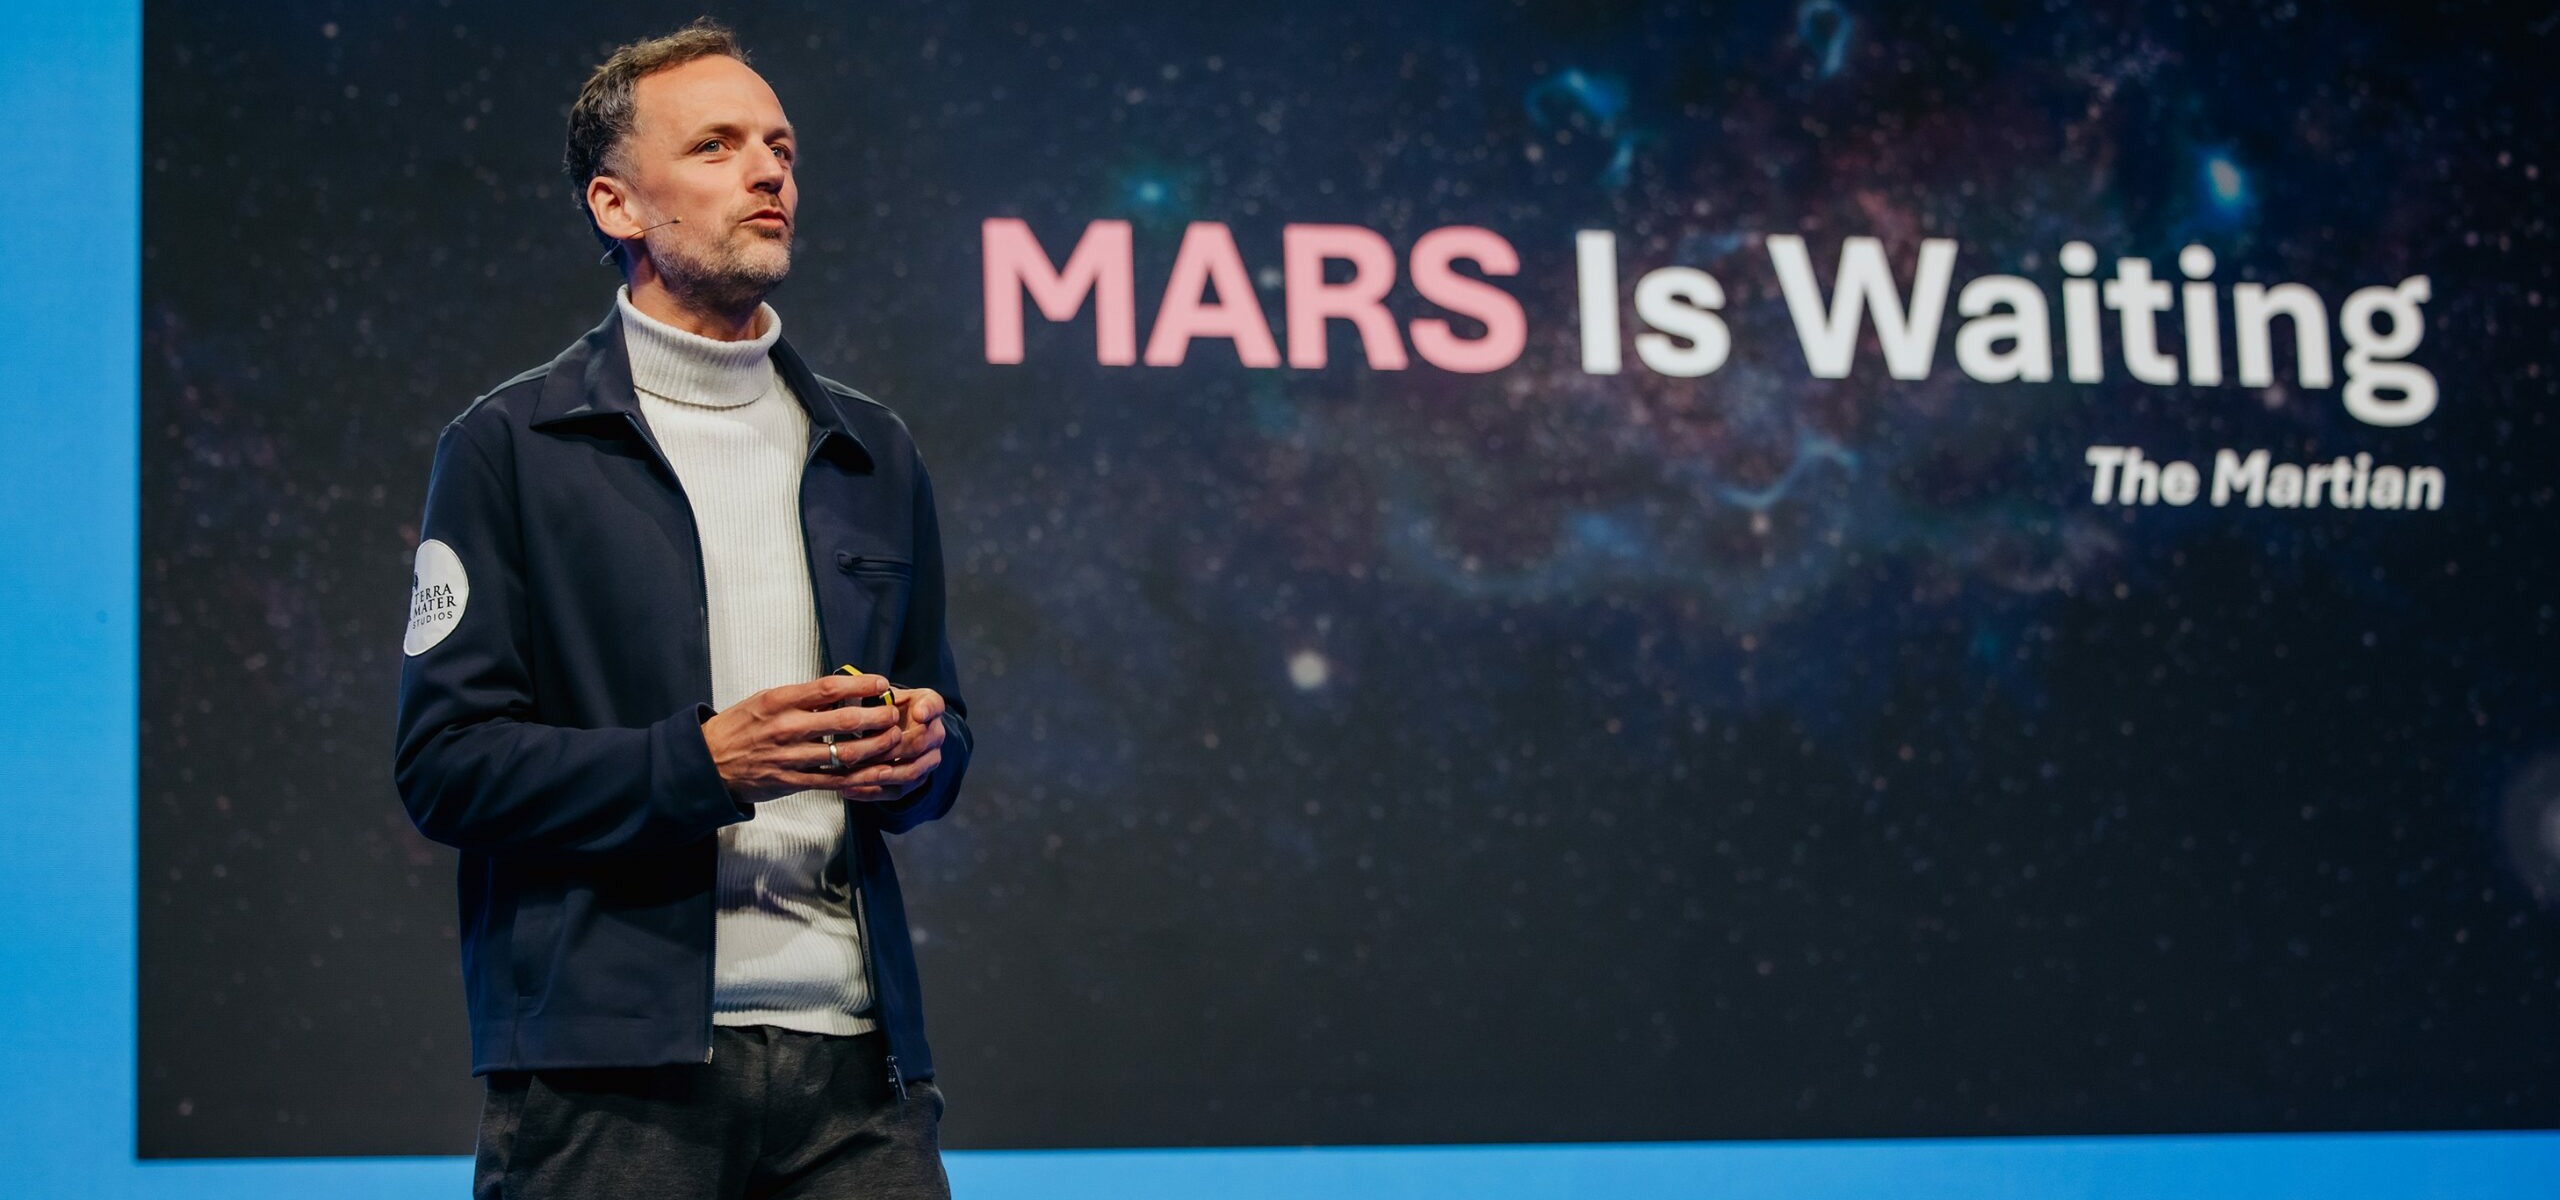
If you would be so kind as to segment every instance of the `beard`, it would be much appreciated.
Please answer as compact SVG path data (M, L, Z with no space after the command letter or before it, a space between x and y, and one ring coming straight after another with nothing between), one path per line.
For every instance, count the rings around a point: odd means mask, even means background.
M789 274L792 231L787 227L775 238L733 227L725 238L708 247L697 247L681 236L648 247L658 274L671 295L685 307L704 312L739 312L754 308Z

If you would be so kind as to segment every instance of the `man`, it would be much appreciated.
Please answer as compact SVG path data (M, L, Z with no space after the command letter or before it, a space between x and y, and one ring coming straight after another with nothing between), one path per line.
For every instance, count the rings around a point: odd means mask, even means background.
M935 1135L940 1112L899 889L883 838L944 814L958 791L971 746L946 635L938 527L928 478L904 424L876 401L809 372L763 299L787 275L797 215L793 131L778 100L727 30L706 21L619 49L588 79L570 114L567 162L591 223L626 279L611 314L559 356L472 403L440 436L417 552L394 775L418 829L460 849L461 941L476 1073L489 1077L474 1174L477 1196L947 1196Z

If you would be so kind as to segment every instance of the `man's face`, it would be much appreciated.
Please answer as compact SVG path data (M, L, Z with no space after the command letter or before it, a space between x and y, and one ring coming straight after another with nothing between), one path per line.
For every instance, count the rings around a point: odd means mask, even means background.
M621 156L637 202L634 214L645 226L680 218L645 235L650 259L672 293L721 309L753 304L788 274L798 194L792 171L797 143L778 99L760 75L735 59L713 55L645 76L635 83L635 124Z

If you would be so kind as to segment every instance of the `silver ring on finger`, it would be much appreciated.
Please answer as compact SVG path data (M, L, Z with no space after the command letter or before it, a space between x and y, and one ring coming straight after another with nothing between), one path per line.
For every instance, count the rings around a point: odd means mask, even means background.
M844 770L846 765L842 762L836 744L830 737L826 743L829 760L828 770L834 772L840 772Z

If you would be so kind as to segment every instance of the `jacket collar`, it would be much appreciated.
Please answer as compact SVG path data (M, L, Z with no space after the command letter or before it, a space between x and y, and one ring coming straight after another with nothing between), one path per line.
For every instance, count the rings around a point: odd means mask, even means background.
M563 429L601 423L628 426L657 448L643 416L632 379L622 317L617 306L609 309L603 321L562 352L551 365L529 419L536 430ZM784 337L775 341L770 357L791 392L803 406L811 423L814 453L845 453L851 463L867 473L876 462L843 411L843 399L819 380Z

